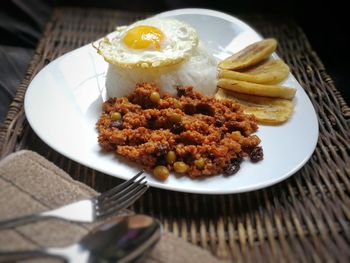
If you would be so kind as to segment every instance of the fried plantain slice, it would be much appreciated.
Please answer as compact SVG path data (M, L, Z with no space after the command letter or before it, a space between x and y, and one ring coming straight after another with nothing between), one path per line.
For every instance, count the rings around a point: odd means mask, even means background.
M288 87L275 85L259 84L243 81L234 80L232 79L220 78L217 85L224 89L246 94L251 95L282 98L285 99L292 99L295 95L297 89Z
M233 79L255 83L266 84L276 84L280 82L288 76L289 72L289 68L282 60L278 59L279 60L273 60L265 61L259 64L254 67L249 68L243 71L238 71L228 70L224 69L219 71L218 77L221 78Z
M271 55L275 50L277 46L277 41L271 38L270 39L266 39L253 43L237 53L236 53L229 57L219 63L219 68L223 69L236 70L246 68L256 64L260 62Z
M257 120L261 124L276 125L281 124L287 121L291 116L293 112L294 106L293 102L289 100L276 98L272 98L250 95L229 91L223 89L219 89L215 96L216 99L232 99L239 103L246 114L254 114Z

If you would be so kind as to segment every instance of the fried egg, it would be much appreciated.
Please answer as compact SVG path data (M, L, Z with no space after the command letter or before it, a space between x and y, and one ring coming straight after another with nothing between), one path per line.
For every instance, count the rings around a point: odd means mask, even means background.
M105 37L99 44L98 53L102 55L106 61L113 65L125 68L155 68L177 64L190 57L193 52L196 48L198 44L198 38L196 30L186 23L173 19L153 19L139 21L129 26L118 27L111 37Z

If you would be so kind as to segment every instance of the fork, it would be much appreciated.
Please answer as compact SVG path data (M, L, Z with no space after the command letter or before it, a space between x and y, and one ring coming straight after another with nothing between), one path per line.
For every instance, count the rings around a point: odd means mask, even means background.
M143 181L146 176L141 176L143 171L140 172L127 181L99 195L88 199L80 200L52 210L26 215L22 217L1 221L0 222L0 229L7 228L35 221L44 218L58 218L70 221L83 222L89 223L104 219L115 214L119 211L133 204L148 188L147 181Z

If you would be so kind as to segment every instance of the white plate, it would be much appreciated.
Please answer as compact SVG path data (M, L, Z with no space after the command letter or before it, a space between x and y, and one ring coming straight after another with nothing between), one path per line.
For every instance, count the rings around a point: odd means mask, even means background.
M99 56L91 45L86 45L63 56L52 62L39 72L29 86L25 98L25 110L27 118L31 126L41 139L54 149L67 157L84 165L119 178L128 179L141 168L133 163L126 162L112 154L103 152L97 142L97 132L95 128L95 124L101 112L101 105L105 96L105 75L108 64ZM166 182L160 182L147 175L150 186L171 190L186 192L208 194L223 194L245 192L269 186L289 177L303 166L313 153L318 139L318 123L315 111L307 95L291 74L284 84L297 88L295 100L295 112L288 122L280 126L261 126L257 134L261 138L264 151L264 160L255 164L245 161L236 175L227 177L221 175L199 180L192 180L186 177L170 176ZM199 9L181 9L163 13L158 15L162 17L173 17L187 22L197 29L201 40L205 43L217 58L223 58L253 42L260 40L261 36L245 23L229 15L211 10Z

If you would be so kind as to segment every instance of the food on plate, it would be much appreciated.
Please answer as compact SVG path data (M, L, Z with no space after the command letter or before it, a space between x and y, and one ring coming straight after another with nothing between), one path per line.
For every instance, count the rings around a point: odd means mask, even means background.
M263 84L276 84L282 81L288 76L289 72L289 68L280 58L275 60L266 60L262 62L257 65L244 70L239 71L229 70L224 69L219 71L218 78L232 79Z
M198 38L196 30L192 27L181 21L173 19L158 19L154 18L136 22L129 26L118 27L115 32L113 39L106 38L99 44L98 52L104 57L106 61L116 66L132 68L140 67L141 68L153 68L177 64L182 61L191 56L198 43Z
M280 59L275 60L268 58L277 46L277 41L273 39L267 39L252 44L244 49L219 63L218 82L218 90L215 96L218 99L232 99L240 105L245 113L254 115L259 123L276 125L281 124L288 120L292 115L294 107L292 100L296 93L296 88L288 87L278 84L288 76L289 72L289 67Z
M114 152L144 166L147 170L152 171L155 177L161 180L165 180L171 171L194 178L214 175L223 173L229 175L236 173L245 157L249 157L252 162L260 161L264 156L259 137L254 134L258 128L255 116L244 114L240 106L231 100L217 100L213 97L202 95L191 87L177 87L177 95L173 96L169 94L160 95L161 88L152 83L139 83L132 93L127 96L109 99L102 104L103 112L96 125L99 133L98 140L103 149Z
M248 46L242 50L225 59L219 63L219 69L237 70L247 68L256 64L269 57L275 50L277 46L277 41L274 39L265 39L254 43Z
M279 98L288 99L292 99L295 95L297 89L288 87L276 85L260 84L250 82L242 81L231 79L218 79L218 86L222 88L240 93L262 96Z
M150 82L155 83L161 87L160 94L169 93L175 96L176 92L176 86L180 85L185 86L195 86L198 91L208 95L214 95L216 88L217 62L213 56L208 52L201 41L199 41L196 30L191 26L183 22L174 19L156 18L152 18L140 21L127 26L118 27L116 31L104 38L99 44L97 50L109 64L106 80L107 97L119 97L126 96L131 93L137 83Z
M239 103L246 114L253 114L256 118L259 123L264 124L274 125L281 124L288 120L292 116L294 106L291 100L271 98L259 96L250 95L234 92L222 89L219 89L214 98L221 99L226 99L230 98L233 99Z

